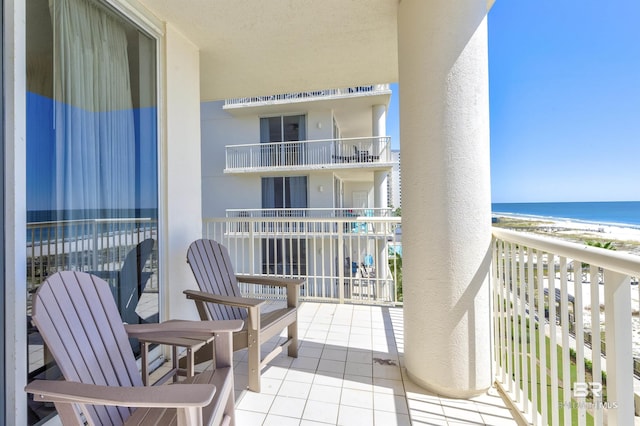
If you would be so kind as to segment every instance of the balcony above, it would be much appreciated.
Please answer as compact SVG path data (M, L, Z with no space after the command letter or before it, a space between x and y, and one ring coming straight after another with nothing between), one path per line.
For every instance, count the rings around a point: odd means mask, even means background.
M327 89L314 91L291 93L263 96L248 97L229 99L225 100L223 109L229 112L253 112L256 108L263 109L273 106L278 106L286 104L325 101L332 101L338 99L365 99L369 105L378 104L387 104L391 93L390 88L388 84L379 84L373 85L361 86L337 89Z
M390 208L275 208L271 209L226 209L226 217L239 218L246 218L295 217L324 218L350 218L362 216L369 217L389 217L393 216L393 210Z
M390 170L393 165L391 154L390 137L376 137L298 141L234 145L225 146L225 173L256 173L304 170L343 169L353 169Z

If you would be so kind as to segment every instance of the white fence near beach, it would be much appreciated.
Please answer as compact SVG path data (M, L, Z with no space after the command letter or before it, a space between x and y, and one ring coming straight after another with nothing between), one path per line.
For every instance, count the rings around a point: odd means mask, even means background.
M497 382L532 424L585 424L592 419L595 425L608 424L628 425L634 423L634 397L633 342L638 337L638 282L634 277L640 276L640 257L494 227L492 282L493 297L494 355Z

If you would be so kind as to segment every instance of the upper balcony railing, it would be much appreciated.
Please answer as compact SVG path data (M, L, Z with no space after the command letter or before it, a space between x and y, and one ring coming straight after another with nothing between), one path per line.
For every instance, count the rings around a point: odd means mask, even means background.
M273 170L288 170L318 168L353 168L391 166L391 142L389 136L374 137L278 142L268 143L233 145L226 146L225 151L226 159L225 172L243 172Z
M532 424L596 424L633 425L634 421L634 355L639 349L632 336L638 336L638 282L636 277L640 276L640 257L519 232L494 228L492 290L495 364L497 381Z
M226 217L235 217L244 218L248 217L255 218L286 217L336 218L350 218L359 216L376 217L388 217L392 216L393 210L390 208L275 208L271 209L226 209Z
M224 109L234 108L239 108L249 106L257 106L296 102L303 102L324 99L332 99L383 94L391 94L390 89L388 84L378 84L374 85L360 86L346 88L334 89L328 89L313 91L290 93L262 96L235 98L225 100Z

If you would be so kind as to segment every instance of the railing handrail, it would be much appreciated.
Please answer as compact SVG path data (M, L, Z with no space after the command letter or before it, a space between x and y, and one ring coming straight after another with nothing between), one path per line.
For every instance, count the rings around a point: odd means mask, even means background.
M565 257L582 261L591 264L596 264L601 267L610 270L628 275L636 275L640 270L640 256L605 249L542 236L534 235L520 231L516 231L493 227L492 231L494 236L507 241L525 245L535 249L541 250Z
M84 223L113 223L134 222L138 223L155 221L157 219L147 218L95 218L91 219L79 219L59 220L45 221L31 222L27 222L27 228L38 227L42 226L63 225L74 225Z
M343 142L352 142L373 140L377 140L386 143L390 143L390 136L371 136L369 137L338 138L292 141L276 142L248 143L250 144L240 144L226 145L226 148L238 148L261 147L266 147L270 145L280 145L306 143L310 143Z
M396 216L390 217L363 216L343 217L279 217L235 217L213 218L203 218L203 224L225 222L232 223L240 223L249 221L260 222L280 222L285 223L289 222L306 223L330 223L343 222L347 223L354 222L371 222L397 224L401 224L401 217Z
M632 278L640 275L640 256L518 231L494 228L492 273L494 336L494 357L496 378L516 407L537 424L561 424L560 413L564 416L564 422L576 415L584 425L587 415L593 416L594 424L603 424L605 404L614 403L606 414L609 424L632 424L634 413L634 348L632 311L638 302L633 296ZM577 394L575 386L590 380L601 387L606 386L606 396L598 391ZM540 365L540 383L536 378L538 361ZM589 406L586 396L593 397L593 405ZM571 369L573 363L576 368L575 379Z
M284 102L288 102L300 100L307 100L317 98L325 98L333 96L347 97L350 96L358 96L364 94L373 94L390 92L389 84L376 84L372 85L355 86L346 88L336 88L285 93L260 96L253 96L225 99L224 107L230 106L243 105L257 103Z
M298 213L303 213L305 216L300 216L290 215L293 217L307 217L311 218L328 217L335 218L346 217L352 220L354 216L348 214L355 212L372 212L371 216L364 215L367 217L390 217L393 209L388 207L381 208L241 208L225 209L226 217L238 217L242 218L253 217L271 217L270 214L275 214L287 217L287 214ZM317 214L325 214L332 213L334 216L317 216ZM260 214L260 216L254 216L254 214Z

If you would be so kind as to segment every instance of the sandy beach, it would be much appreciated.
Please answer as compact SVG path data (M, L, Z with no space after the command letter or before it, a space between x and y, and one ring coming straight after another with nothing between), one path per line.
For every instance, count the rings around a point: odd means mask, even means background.
M519 215L513 215L493 214L497 220L493 226L538 234L584 244L590 241L605 243L610 241L617 251L625 252L640 255L640 229L630 226L601 224L566 220L548 219Z

